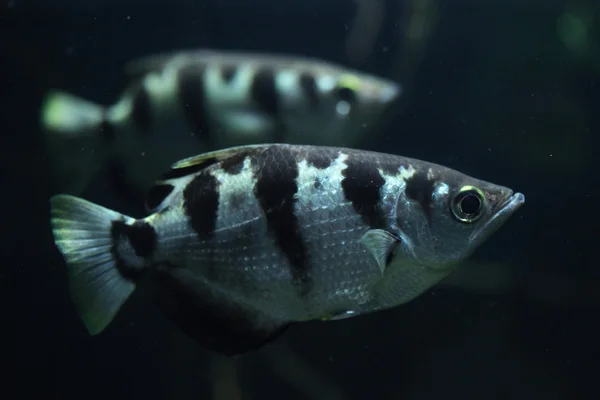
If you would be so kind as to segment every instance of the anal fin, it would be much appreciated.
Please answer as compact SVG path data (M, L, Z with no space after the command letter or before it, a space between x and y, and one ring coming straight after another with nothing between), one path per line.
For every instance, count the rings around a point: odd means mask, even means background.
M204 346L220 354L227 356L234 356L256 350L275 340L284 333L291 323L273 320L263 313L243 306L235 302L221 289L212 287L205 279L196 277L190 270L170 266L167 271L161 279L162 286L165 295L161 300L161 304L168 317L174 322L181 331Z

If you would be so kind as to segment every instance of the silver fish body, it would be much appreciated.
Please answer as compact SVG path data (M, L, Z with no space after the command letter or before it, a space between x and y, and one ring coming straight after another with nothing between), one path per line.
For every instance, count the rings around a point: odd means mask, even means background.
M86 186L91 177L108 158L121 160L123 174L128 182L143 191L150 187L155 176L165 171L175 161L194 154L238 145L271 142L344 146L354 146L374 131L378 117L400 96L401 86L391 81L317 59L296 56L202 50L152 56L131 62L126 68L131 80L118 101L113 106L103 107L62 92L52 91L46 97L42 106L42 126L48 134L57 177L70 194L79 194Z
M256 145L231 148L178 161L150 193L149 206L155 213L139 221L74 197L61 195L52 199L52 221L55 240L73 274L71 281L73 297L86 326L94 334L105 328L134 289L140 275L152 269L179 300L179 312L173 318L184 331L223 354L236 354L257 348L278 336L289 324L302 321L345 318L392 307L410 301L443 279L509 218L524 202L524 196L507 188L482 181L442 166L409 158L345 148L284 145ZM103 281L111 282L113 287L99 286Z

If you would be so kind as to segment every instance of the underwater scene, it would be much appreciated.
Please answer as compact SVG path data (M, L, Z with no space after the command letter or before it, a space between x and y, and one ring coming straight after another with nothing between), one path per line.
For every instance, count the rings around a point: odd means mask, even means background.
M600 125L600 2L593 0L85 0L5 0L1 12L5 107L2 164L5 203L4 228L5 261L0 276L6 298L5 327L15 331L15 341L7 340L5 383L15 383L4 398L235 400L264 399L314 400L539 399L600 399L597 376L600 371L600 270L597 251L600 234L600 167L596 164Z

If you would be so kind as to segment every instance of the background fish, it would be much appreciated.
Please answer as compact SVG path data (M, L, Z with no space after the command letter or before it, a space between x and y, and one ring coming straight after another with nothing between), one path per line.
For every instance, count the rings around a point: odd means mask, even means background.
M401 93L401 86L391 81L316 59L288 56L199 50L152 56L132 62L125 69L132 80L116 104L104 107L60 91L50 91L42 103L41 123L48 136L53 166L61 191L80 195L93 175L110 156L130 187L143 191L150 187L154 178L179 159L203 152L238 145L268 142L354 146L372 130L377 118Z
M69 195L54 196L51 201L54 240L68 264L72 297L90 334L99 333L110 323L146 272L155 271L157 280L171 292L175 306L167 310L182 330L218 352L231 355L257 348L279 336L292 322L346 318L396 306L411 300L444 278L510 217L524 202L524 196L507 188L483 181L442 166L399 156L341 148L282 145L252 145L223 150L179 161L151 193L149 207L156 211L146 218L137 220Z

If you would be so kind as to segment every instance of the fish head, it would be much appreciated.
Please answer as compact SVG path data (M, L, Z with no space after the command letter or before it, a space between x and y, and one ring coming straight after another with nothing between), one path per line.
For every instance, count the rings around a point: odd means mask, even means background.
M514 192L509 188L477 179L448 168L430 164L413 170L405 176L404 194L399 197L394 217L398 236L402 240L396 251L401 251L415 263L437 270L448 270L465 260L524 204L525 199L523 194Z
M337 118L345 119L359 126L368 125L395 101L398 99L402 92L401 85L390 80L366 74L358 73L342 73L335 76L335 85L329 93L330 99L334 109Z
M390 80L358 72L350 72L344 69L331 68L319 70L315 75L315 81L317 92L314 102L315 107L310 107L305 110L306 115L302 115L302 121L318 121L320 135L328 140L325 144L351 146L355 145L370 132L372 131L380 116L399 98L402 92L402 86Z

